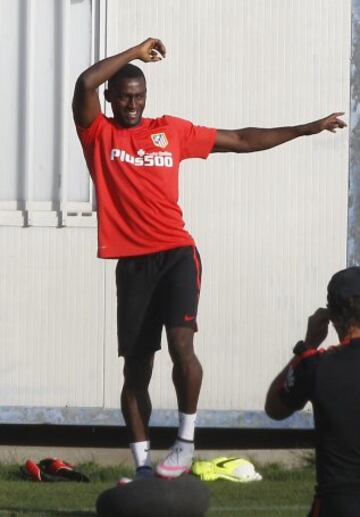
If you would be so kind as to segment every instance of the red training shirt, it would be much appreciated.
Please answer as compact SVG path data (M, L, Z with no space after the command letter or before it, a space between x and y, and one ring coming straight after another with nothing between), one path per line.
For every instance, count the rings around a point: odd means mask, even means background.
M193 125L190 121L166 115L156 119L143 118L138 126L131 128L122 128L112 119L100 114L87 129L76 126L88 167L95 186L98 212L98 256L102 258L114 258L147 254L182 246L194 245L193 237L184 229L182 212L178 204L178 174L180 161L189 158L207 158L214 145L216 133L216 129Z

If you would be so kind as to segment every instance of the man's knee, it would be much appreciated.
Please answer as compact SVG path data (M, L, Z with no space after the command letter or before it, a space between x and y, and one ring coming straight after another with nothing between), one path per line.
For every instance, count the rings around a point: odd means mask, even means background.
M192 329L179 327L180 328L173 328L167 330L167 334L169 351L171 358L174 363L191 360L195 357L193 343L194 332Z

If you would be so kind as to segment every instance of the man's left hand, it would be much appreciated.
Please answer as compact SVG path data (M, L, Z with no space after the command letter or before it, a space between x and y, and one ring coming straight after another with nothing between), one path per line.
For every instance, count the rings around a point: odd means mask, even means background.
M323 308L318 308L308 319L308 325L305 339L304 341L307 348L318 348L325 339L327 335L328 331L329 321L329 313L327 309Z

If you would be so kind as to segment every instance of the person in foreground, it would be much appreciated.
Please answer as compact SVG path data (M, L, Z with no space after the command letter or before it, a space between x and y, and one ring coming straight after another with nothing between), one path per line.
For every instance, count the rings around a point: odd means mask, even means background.
M320 308L308 319L308 326L305 339L296 344L294 350L295 356L274 380L269 388L265 406L266 413L273 419L280 420L288 417L298 410L302 409L309 400L312 404L314 412L316 449L316 467L317 485L313 505L308 517L354 517L360 515L360 383L359 379L360 365L360 267L352 267L335 273L328 285L328 309ZM329 321L333 324L340 341L339 345L325 349L317 349L327 336Z
M124 383L121 396L121 407L131 440L131 448L137 469L136 477L152 475L148 427L151 410L148 388L152 373L154 354L160 347L162 327L166 328L168 347L173 365L172 377L178 402L179 422L178 437L168 456L157 467L158 475L171 478L176 477L189 470L193 460L195 419L202 378L202 368L194 350L193 341L197 326L196 320L201 278L201 261L192 236L185 230L181 210L178 204L178 172L180 161L191 158L207 158L210 153L223 152L241 153L265 150L304 135L313 135L325 130L331 131L346 126L337 113L304 125L268 129L250 128L231 130L222 130L194 125L188 121L167 115L156 118L143 118L147 93L146 80L141 70L129 62L137 59L145 63L155 63L166 57L165 45L158 39L149 38L140 44L95 64L81 74L76 83L73 100L73 115L88 167L95 186L98 211L98 257L118 259L116 274L118 310L118 331L119 355L124 357ZM113 118L106 117L101 112L97 88L107 81L108 85L104 95L112 107Z

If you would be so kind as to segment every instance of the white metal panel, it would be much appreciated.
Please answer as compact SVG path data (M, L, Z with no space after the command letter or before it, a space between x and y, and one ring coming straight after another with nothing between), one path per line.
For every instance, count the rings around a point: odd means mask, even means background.
M66 189L64 187L64 200L71 202L88 202L90 199L90 185L86 167L84 169L84 160L82 151L76 134L70 107L74 88L75 82L79 74L94 61L94 57L98 59L98 41L100 37L98 30L99 15L93 5L99 3L95 0L87 0L81 2L71 1L71 9L67 8L69 38L67 50L67 59L63 64L63 71L67 73L68 80L66 84L68 88L64 104L67 104L66 113L63 130L67 137L67 159L64 163L64 168L68 170L68 179ZM65 36L63 36L63 44L65 48L66 41ZM92 48L96 45L96 51Z
M199 320L201 331L197 339L197 348L204 365L204 385L199 406L204 409L261 409L269 381L289 357L292 345L304 335L307 315L325 302L325 288L330 275L346 264L347 175L348 165L347 148L348 134L344 131L337 135L325 134L296 141L270 151L248 155L213 156L205 163L194 161L184 163L181 185L185 218L198 243L203 260L204 273ZM351 2L331 0L227 0L179 1L110 0L108 4L108 54L113 54L137 43L149 36L160 37L168 48L167 58L161 63L145 65L140 63L148 79L147 115L154 116L169 113L217 127L275 126L302 123L338 110L346 112L349 102L349 77ZM162 353L151 385L156 407L175 407L175 398L170 386L170 367L167 355ZM111 404L118 390L118 381L108 377Z
M0 224L50 226L67 224L67 213L91 212L93 205L91 185L80 144L77 138L71 111L71 101L76 78L95 59L99 59L104 51L103 34L101 26L105 28L104 18L106 3L98 0L39 0L15 1L3 0L1 5L0 33L3 50L0 55L2 70L6 70L7 79L1 87L1 92L6 100L3 104L1 133L2 151L0 161L0 169L7 172L0 175ZM79 221L80 227L84 223L77 218L72 224Z
M88 229L0 228L0 309L0 334L1 338L0 357L0 406L14 405L23 406L60 406L64 407L103 406L103 365L105 300L104 295L104 263L95 258L96 230Z
M325 287L330 275L345 264L347 196L347 133L304 138L265 153L212 156L207 162L191 161L182 164L181 201L188 226L198 242L204 265L197 349L204 366L204 384L200 404L201 409L261 410L268 382L288 358L291 345L304 335L307 314L325 301ZM269 126L300 123L338 109L346 111L349 97L350 0L222 0L197 0L109 0L107 17L107 55L124 49L150 36L160 36L168 47L168 57L164 62L143 67L148 78L148 115L172 114L217 127ZM114 261L96 261L96 231L89 228L1 228L0 233L0 267L1 405L94 407L118 408L121 379L121 360L117 360ZM13 181L4 187L0 173L0 199L13 202L13 190L27 201L23 178L28 150L22 148L31 138L38 147L38 133L26 134L13 114L25 105L22 85L17 96L9 96L9 85L4 83L0 87L10 104L2 107L9 122L5 158L0 154L0 169L11 171ZM91 5L86 0L66 3L71 12L70 20L62 19L64 6L56 2L60 20L55 47L61 67L69 59L69 77L73 79L88 64L92 35L86 33ZM68 158L74 170L81 170L86 180L77 179L71 188L72 175L69 167L68 186L63 199L75 201L90 199L85 167L68 108L68 151L62 151L65 117L57 128L53 110L46 127L62 141L55 149L63 164ZM23 18L19 2L5 2L9 24L0 19L1 34L6 36L10 59L4 63L17 85L21 69L13 67L19 52L21 65L27 69L22 52L26 24L41 22ZM151 387L154 409L176 408L169 358L167 352L159 354ZM71 33L71 52L60 48L65 21ZM56 4L31 1L26 9L54 9ZM106 2L100 2L96 17L103 21ZM68 216L65 224L78 224L79 215ZM34 110L26 120L34 119L39 107ZM48 107L51 92L44 92Z
M19 143L18 133L19 127L19 123L16 113L18 102L22 107L22 96L19 95L18 86L20 84L21 70L23 64L20 34L23 29L23 24L18 23L21 8L20 4L20 0L15 0L12 2L2 2L1 6L0 27L1 50L0 55L0 62L1 70L9 72L11 69L12 80L6 80L0 81L0 94L3 101L1 105L1 118L7 122L0 125L0 140L2 143L2 150L0 156L0 200L16 199L18 193L17 189L18 173L18 169L20 165L22 153L18 151L18 147L23 148Z

